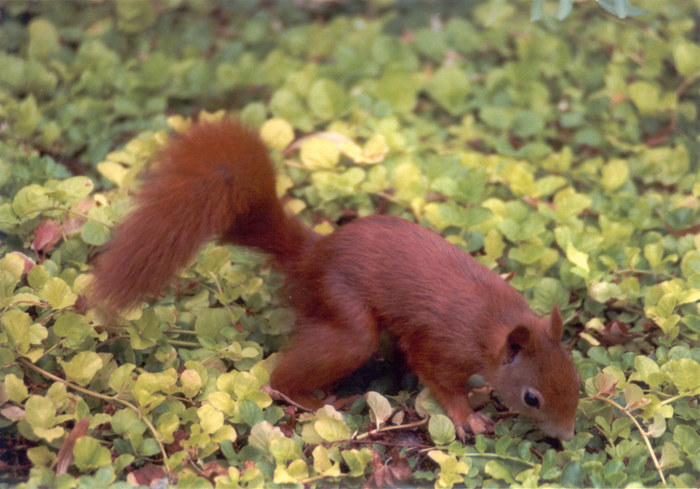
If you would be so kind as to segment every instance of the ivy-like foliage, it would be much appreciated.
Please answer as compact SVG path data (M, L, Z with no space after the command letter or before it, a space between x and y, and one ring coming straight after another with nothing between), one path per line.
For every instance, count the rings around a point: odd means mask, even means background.
M0 473L22 488L167 486L209 488L368 486L472 487L531 486L696 486L700 463L700 190L698 2L646 1L559 3L561 21L545 16L533 23L530 9L545 2L487 0L480 2L371 1L328 6L322 2L224 2L123 0L118 2L3 2L0 24L0 251ZM169 137L203 109L200 118L232 113L258 129L279 168L278 191L289 209L323 234L350 217L380 213L401 216L433 229L509 279L541 314L558 304L566 319L565 336L583 383L574 439L561 445L545 438L525 419L503 411L496 397L483 410L497 421L494 434L456 441L454 426L427 392L405 377L396 383L379 374L343 407L304 412L269 390L269 371L295 320L278 295L282 280L257 253L210 243L159 299L123 314L116 324L85 308L92 258L109 239L112 226L126 215L141 173ZM604 14L596 3L636 16L623 22ZM491 393L483 386L474 392L475 401Z

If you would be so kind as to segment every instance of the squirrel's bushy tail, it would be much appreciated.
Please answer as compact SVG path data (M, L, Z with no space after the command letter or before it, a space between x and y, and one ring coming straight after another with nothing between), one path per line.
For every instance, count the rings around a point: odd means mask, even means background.
M135 198L135 209L116 227L114 236L97 259L94 271L95 279L89 301L115 311L133 306L146 296L153 295L189 262L204 243L212 238L259 249L272 255L279 263L291 260L301 252L315 234L295 217L286 215L275 191L275 170L266 148L254 132L233 119L226 118L215 122L199 122L174 138L157 157L157 164L147 176Z

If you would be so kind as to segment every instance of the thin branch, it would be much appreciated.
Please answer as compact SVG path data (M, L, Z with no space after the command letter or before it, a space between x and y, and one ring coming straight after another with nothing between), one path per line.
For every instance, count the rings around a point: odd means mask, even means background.
M167 461L168 457L165 449L159 438L157 430L146 416L142 413L138 407L131 403L115 396L109 396L87 389L48 372L35 365L24 358L19 358L19 362L23 365L33 370L41 375L54 381L63 383L65 386L89 396L97 398L107 402L114 402L122 405L136 412L152 433L155 439L158 444L164 460Z
M593 399L602 401L610 404L619 410L632 420L640 433L646 445L655 467L660 477L663 484L666 485L666 480L657 458L654 452L648 437L642 427L631 413L627 409L611 399L602 396L595 395L585 399Z
M103 225L111 229L112 227L111 225L99 219L90 216L86 214L69 209L64 207L56 206L49 206L39 209L33 209L26 212L17 216L21 219L30 214L37 213L41 213L46 211L50 211L57 210L80 217L86 220L95 222Z
M354 438L353 437L353 441L358 441L373 435L384 432L396 430L405 429L411 428L423 425L427 422L427 418L425 419L411 423L399 425L386 426L381 428L372 430L368 432L361 434Z

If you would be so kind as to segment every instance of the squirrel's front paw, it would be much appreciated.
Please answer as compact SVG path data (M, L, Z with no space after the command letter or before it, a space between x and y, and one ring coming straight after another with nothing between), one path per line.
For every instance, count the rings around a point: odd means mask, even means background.
M480 412L475 412L468 415L466 423L472 433L475 434L492 433L495 422L490 418L484 414Z

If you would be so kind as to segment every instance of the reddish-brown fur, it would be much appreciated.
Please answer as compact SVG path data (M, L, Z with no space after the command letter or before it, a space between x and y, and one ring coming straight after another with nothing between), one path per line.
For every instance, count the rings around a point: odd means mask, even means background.
M188 262L206 240L216 237L222 241L253 247L268 253L286 277L286 292L297 315L295 332L271 378L271 385L310 408L321 404L311 391L328 386L361 366L376 349L380 330L387 330L405 354L408 363L454 420L462 437L466 427L477 433L488 428L488 419L473 412L467 403L466 380L479 373L499 392L508 406L533 418L546 433L568 440L573 434L574 416L578 402L579 379L570 357L560 343L562 329L560 313L555 309L549 321L533 314L525 300L502 278L435 233L401 218L378 216L360 218L322 238L293 217L285 214L275 194L274 167L257 135L229 118L218 122L197 124L169 143L136 198L136 210L117 228L115 236L96 264L93 300L114 309L132 306L145 296L154 294ZM539 405L532 407L533 395Z

